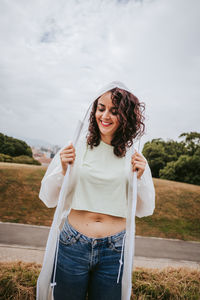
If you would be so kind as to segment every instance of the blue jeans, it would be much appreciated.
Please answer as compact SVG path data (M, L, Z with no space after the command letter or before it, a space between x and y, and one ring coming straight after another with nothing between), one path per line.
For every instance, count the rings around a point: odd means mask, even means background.
M123 263L120 268L120 259L124 260L121 254L123 241L125 237L125 230L122 231L114 235L102 238L90 238L77 231L66 221L60 234L56 272L55 278L56 284L54 288L54 300L85 300L88 294L88 300L121 300L121 282L123 270Z

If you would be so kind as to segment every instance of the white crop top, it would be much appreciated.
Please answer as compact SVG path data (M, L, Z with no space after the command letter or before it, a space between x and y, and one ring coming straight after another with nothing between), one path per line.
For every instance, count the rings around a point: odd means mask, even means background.
M83 159L83 162L80 168L80 175L75 190L71 208L78 210L83 210L117 216L126 218L127 214L128 181L128 173L126 176L125 165L125 157L120 158L115 155L113 151L114 147L105 143L100 140L100 144L92 149L87 144L87 149Z

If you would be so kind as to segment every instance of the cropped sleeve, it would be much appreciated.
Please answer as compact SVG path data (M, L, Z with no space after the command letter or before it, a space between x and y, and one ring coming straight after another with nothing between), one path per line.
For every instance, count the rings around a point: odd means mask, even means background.
M41 185L39 193L39 197L49 209L56 206L58 201L60 191L64 177L62 173L62 168L60 158L60 152L67 146L65 146L59 150L54 157L49 165L43 178L41 182Z
M137 180L137 201L136 212L136 216L141 218L142 217L152 215L154 211L155 207L155 190L152 177L151 171L147 161L145 157L141 154L145 160L146 164L144 172L142 176L138 179Z

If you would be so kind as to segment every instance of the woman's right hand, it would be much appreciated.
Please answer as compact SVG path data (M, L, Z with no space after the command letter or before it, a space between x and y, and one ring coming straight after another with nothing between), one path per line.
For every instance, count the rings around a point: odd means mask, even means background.
M62 168L62 174L65 175L68 165L69 164L73 164L73 163L75 159L76 154L75 151L75 147L74 149L73 145L71 141L70 144L60 152L60 156Z

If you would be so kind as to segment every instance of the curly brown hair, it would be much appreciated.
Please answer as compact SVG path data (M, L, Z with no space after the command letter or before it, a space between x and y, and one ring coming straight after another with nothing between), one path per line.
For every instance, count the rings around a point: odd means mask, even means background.
M112 140L111 141L111 145L114 146L114 154L119 157L125 156L126 152L126 148L131 147L133 143L133 139L137 138L143 135L145 128L144 120L145 120L143 113L145 109L145 102L139 102L137 97L131 93L125 90L118 88L114 88L106 92L111 92L111 96L112 102L117 108L117 117L119 121L119 126L115 132ZM100 143L101 137L98 125L96 121L95 113L97 108L98 100L102 95L96 99L93 104L89 119L89 125L87 138L87 142L91 149L93 149L93 146L98 146Z

